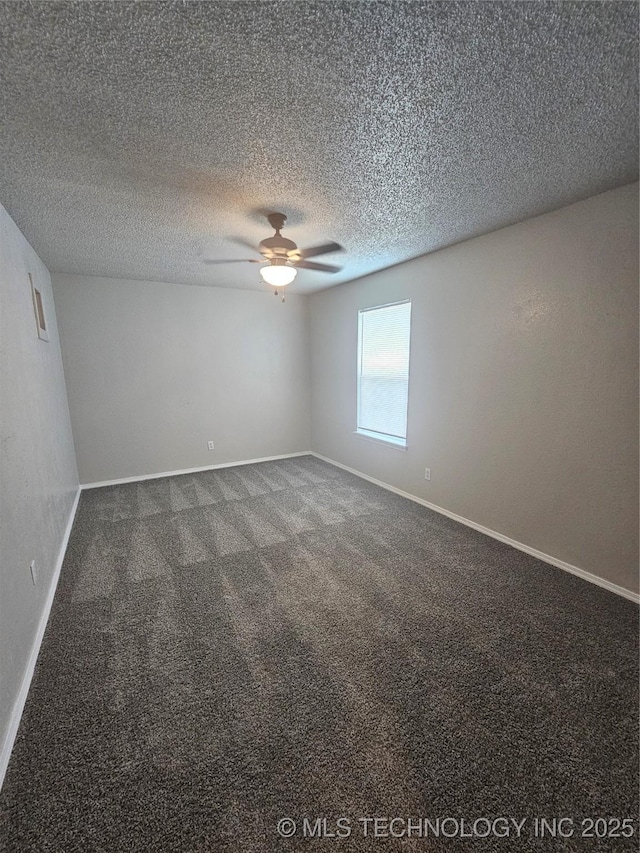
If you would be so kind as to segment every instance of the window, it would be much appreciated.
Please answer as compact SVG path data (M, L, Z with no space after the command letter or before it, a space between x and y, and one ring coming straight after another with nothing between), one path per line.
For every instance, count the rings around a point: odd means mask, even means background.
M406 448L409 368L411 301L403 301L398 303L360 310L358 331L357 433Z

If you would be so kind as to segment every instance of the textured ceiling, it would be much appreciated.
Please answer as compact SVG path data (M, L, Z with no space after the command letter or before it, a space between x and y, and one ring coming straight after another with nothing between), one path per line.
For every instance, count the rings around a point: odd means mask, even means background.
M282 210L290 216L286 235L303 247L333 238L346 248L345 255L326 255L319 261L344 262L344 272L333 276L302 270L294 290L308 292L344 281L637 179L637 4L629 2L195 2L32 2L0 2L0 199L52 271L260 289L256 265L207 266L202 259L243 258L249 253L228 238L236 236L255 243L272 233L259 211Z

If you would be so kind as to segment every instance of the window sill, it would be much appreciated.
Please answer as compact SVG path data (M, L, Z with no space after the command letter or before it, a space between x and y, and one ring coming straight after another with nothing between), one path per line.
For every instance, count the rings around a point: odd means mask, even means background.
M398 450L403 451L407 451L407 445L405 440L399 438L387 437L383 437L381 434L365 430L360 430L356 429L353 434L368 441Z

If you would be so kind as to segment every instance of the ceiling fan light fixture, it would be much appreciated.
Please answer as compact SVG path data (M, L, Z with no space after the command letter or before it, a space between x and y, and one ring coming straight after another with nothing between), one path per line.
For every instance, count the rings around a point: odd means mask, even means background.
M261 268L260 273L264 281L269 284L276 287L283 287L291 283L295 278L297 274L297 270L293 267L285 264L276 264L272 263Z

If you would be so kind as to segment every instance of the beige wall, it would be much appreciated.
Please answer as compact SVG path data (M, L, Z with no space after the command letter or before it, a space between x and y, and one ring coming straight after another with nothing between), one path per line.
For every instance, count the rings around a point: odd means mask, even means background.
M54 289L60 327L72 423L81 482L88 483L310 450L310 414L307 298L290 294L284 304L270 293L80 276L54 275ZM214 441L215 451L207 451L207 441Z
M78 483L64 379L49 273L4 209L0 205L0 431L2 452L0 462L0 704L0 776L6 762L11 715L23 681L51 584ZM41 341L37 335L28 272L41 291L46 311L50 342ZM31 560L35 560L37 583L33 586L30 570Z
M315 451L554 557L630 589L637 589L638 545L638 184L631 185L311 296L312 378L312 446ZM412 339L407 452L380 445L355 435L357 309L407 298L412 299ZM431 482L424 481L424 467L431 467Z

